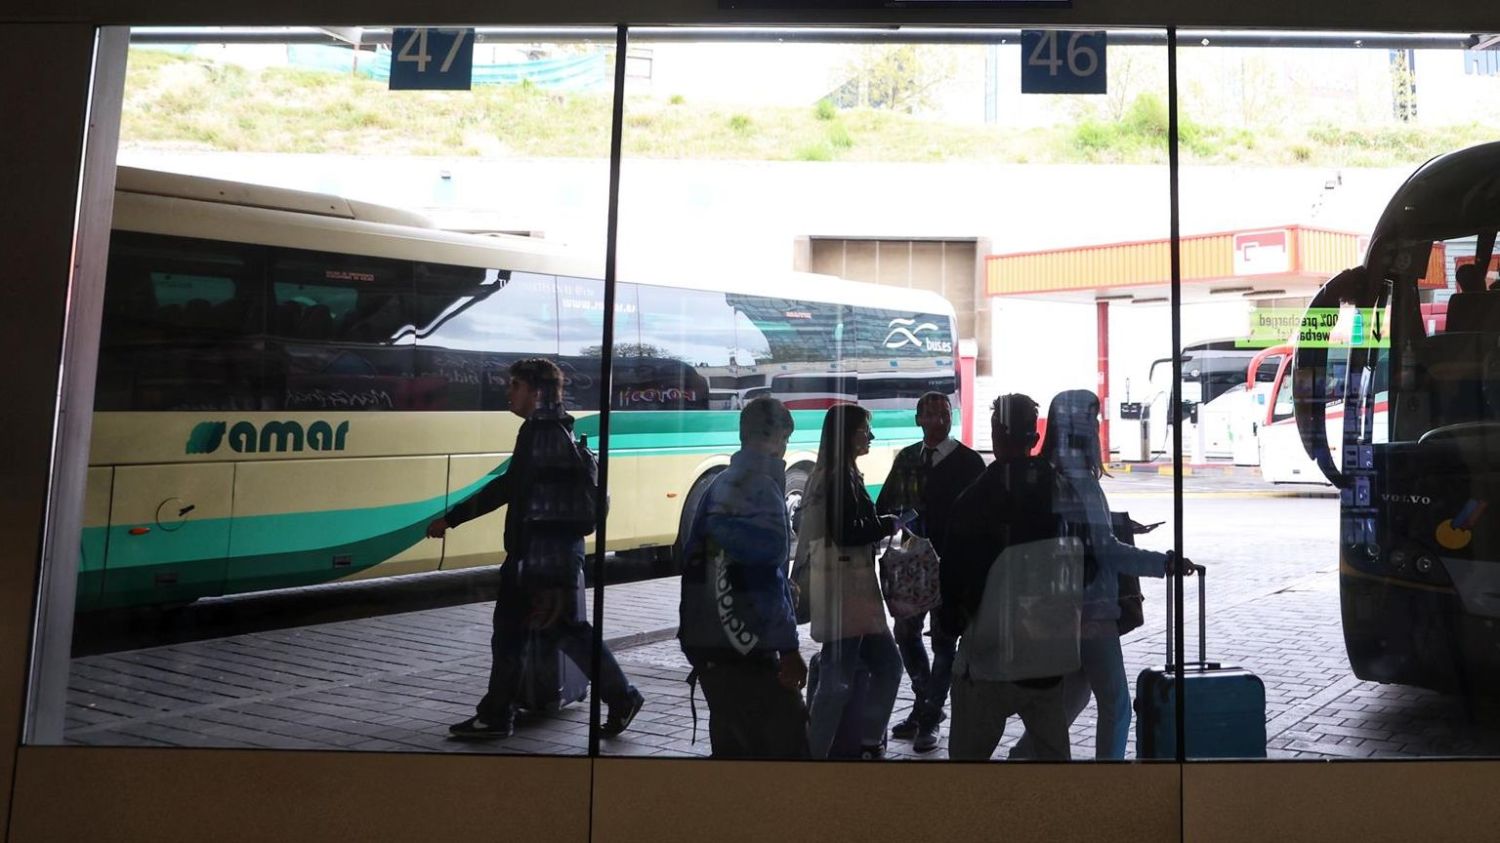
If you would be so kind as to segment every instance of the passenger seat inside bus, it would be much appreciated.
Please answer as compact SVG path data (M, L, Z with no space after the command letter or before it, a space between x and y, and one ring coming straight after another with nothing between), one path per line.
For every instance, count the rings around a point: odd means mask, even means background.
M1446 333L1459 333L1495 330L1500 319L1500 291L1485 291L1483 292L1459 292L1452 295L1448 302Z
M1481 420L1489 417L1484 374L1490 368L1486 358L1497 350L1497 333L1476 331L1447 332L1428 337L1422 344L1419 356L1432 411L1430 422L1432 428L1458 423Z

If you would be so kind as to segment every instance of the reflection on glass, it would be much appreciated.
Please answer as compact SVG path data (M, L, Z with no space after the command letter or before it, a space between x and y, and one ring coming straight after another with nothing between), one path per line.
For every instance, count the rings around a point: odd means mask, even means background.
M381 61L346 49L252 45L131 50L120 167L109 259L77 598L78 616L64 739L78 743L580 754L587 748L590 633L581 561L594 520L575 506L587 483L582 438L597 451L603 319L601 265L607 170L597 155L582 163L503 153L532 146L539 130L570 150L608 148L608 44L515 44L497 39L476 49L476 89L459 94L390 92L368 76ZM565 368L569 401L517 404L513 365L529 358ZM609 730L619 730L638 707L628 679L606 661L598 688ZM522 714L510 741L450 742L449 727L476 711L497 739L513 707ZM476 144L489 151L438 167L417 138L443 146ZM355 138L393 153L374 168L337 138ZM433 112L472 130L460 138L437 135L423 122ZM177 104L170 120L136 121L161 96ZM373 112L352 103L405 98L422 104ZM519 103L546 124L494 118ZM188 136L207 149L187 160L175 151ZM208 124L238 127L233 138L199 131ZM582 114L561 131L552 123L563 112ZM513 232L558 232L553 240ZM443 517L460 527L434 530Z
M1184 231L1230 238L1232 274L1204 280L1215 290L1238 288L1239 301L1185 307L1182 322L1218 324L1256 354L1230 418L1260 476L1221 482L1194 479L1186 502L1187 551L1209 568L1207 656L1227 667L1235 664L1264 681L1264 712L1244 713L1253 703L1228 687L1186 698L1187 757L1372 758L1494 754L1500 747L1482 699L1491 674L1487 569L1493 565L1492 409L1486 395L1495 327L1488 306L1495 229L1500 226L1492 145L1457 151L1492 138L1485 119L1500 111L1488 67L1460 49L1440 49L1392 34L1364 41L1378 50L1267 47L1182 50L1183 113L1197 140L1184 139ZM1209 198L1252 181L1228 204ZM1211 164L1239 158L1234 174ZM1189 591L1189 631L1199 608Z
M1152 359L1169 358L1167 300L1165 55L1160 48L1112 48L1110 68L1124 68L1110 98L1024 97L1007 71L1022 61L1018 46L640 41L633 48L651 56L651 73L632 76L625 104L618 269L638 302L637 335L617 346L616 389L631 388L629 405L614 404L620 440L612 440L613 525L629 521L639 544L671 543L681 579L665 595L643 581L612 589L606 622L624 623L637 610L627 596L664 595L685 618L677 640L618 651L622 663L649 673L650 723L604 746L605 753L801 758L804 745L775 727L788 712L807 706L806 755L825 757L943 758L952 754L954 662L966 625L946 629L937 615L941 559L962 554L945 540L956 499L984 469L993 400L1008 391L1032 394L1044 408L1060 391L1093 387L1108 425L1120 399L1142 405L1158 398L1145 372ZM1076 725L1062 704L1060 675L1077 671L1078 591L1070 621L1073 663L1049 665L1056 699L1047 748L1031 757L1094 757L1095 721L1086 682ZM787 597L765 551L736 544L744 531L779 549L782 530L788 534L798 631L794 655L779 624ZM762 438L742 439L742 424L768 406L786 410L794 424L783 453L768 454ZM1143 632L1126 640L1131 676L1160 637L1160 600L1134 611ZM957 757L1012 756L1024 723L1002 717L990 747L970 737ZM1103 262L1094 244L1148 239L1137 254ZM1166 409L1147 432L1159 446L1135 449L1155 480ZM703 691L708 740L683 699ZM1153 524L1171 500L1128 504ZM664 391L663 360L688 368ZM1096 439L1102 462L1112 445L1106 427ZM1036 565L1066 568L1058 556L1036 555ZM1151 536L1158 563L1170 537ZM1071 167L1021 167L1022 161L1068 163ZM1001 516L980 512L975 525L989 527ZM745 719L756 710L774 711L756 726ZM773 486L785 513L768 507ZM1038 508L1054 509L1050 486Z

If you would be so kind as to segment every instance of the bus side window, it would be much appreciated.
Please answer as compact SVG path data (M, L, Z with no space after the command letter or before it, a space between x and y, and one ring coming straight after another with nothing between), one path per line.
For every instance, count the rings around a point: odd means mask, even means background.
M558 315L559 363L567 379L565 394L566 408L571 411L598 411L602 409L602 363L604 306L604 283L597 279L558 276L557 283L559 307ZM637 285L621 282L616 286L614 324L614 385L618 394L623 360L631 353L638 353L641 345Z
M271 249L268 263L272 311L268 364L281 385L285 410L341 409L359 411L428 409L431 404L429 393L414 379L414 353L410 328L414 295L411 262L358 255L283 248Z
M1272 422L1278 421L1292 417L1294 410L1292 385L1289 378L1281 383L1276 395L1272 411Z
M617 390L615 406L619 409L654 409L693 410L710 409L710 377L738 377L740 364L735 356L735 313L724 293L685 290L642 285L638 289L640 336L636 370L639 375L629 394Z
M255 336L261 331L261 249L252 246L116 231L112 233L103 312L95 406L96 410L262 409L268 401L260 345Z
M957 391L954 362L956 350L952 321L948 315L882 310L856 309L854 318L859 326L860 403L870 409L893 409L914 410L918 399L927 392L934 391L954 397Z
M508 366L520 359L535 356L556 357L558 349L557 286L554 276L512 271L418 263L413 267L417 292L413 325L416 341L415 379L431 388L431 409L455 411L507 411Z

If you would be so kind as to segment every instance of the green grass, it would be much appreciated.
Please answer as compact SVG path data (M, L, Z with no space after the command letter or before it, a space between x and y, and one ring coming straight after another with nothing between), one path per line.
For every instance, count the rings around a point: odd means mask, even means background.
M120 139L127 146L255 152L406 155L607 158L612 103L606 93L553 92L530 84L479 87L470 92L389 92L383 83L344 74L285 68L253 70L160 51L131 50ZM1167 110L1162 98L1148 93L1134 98L1119 121L1084 115L1074 122L1043 128L952 123L869 108L838 109L828 99L801 106L724 109L675 94L667 97L631 96L626 101L624 154L642 158L795 161L979 161L1061 164L1083 163L1162 164L1167 160ZM1386 124L1370 126L1268 126L1249 128L1207 125L1181 121L1182 156L1186 163L1325 166L1404 166L1445 151L1496 138L1498 132L1487 126L1416 127Z

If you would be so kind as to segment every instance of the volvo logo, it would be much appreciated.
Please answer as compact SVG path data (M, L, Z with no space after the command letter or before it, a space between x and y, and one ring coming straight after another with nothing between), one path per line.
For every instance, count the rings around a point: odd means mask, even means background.
M1432 500L1429 496L1410 494L1400 494L1384 493L1380 496L1382 500L1389 503L1406 503L1426 505L1431 505Z

